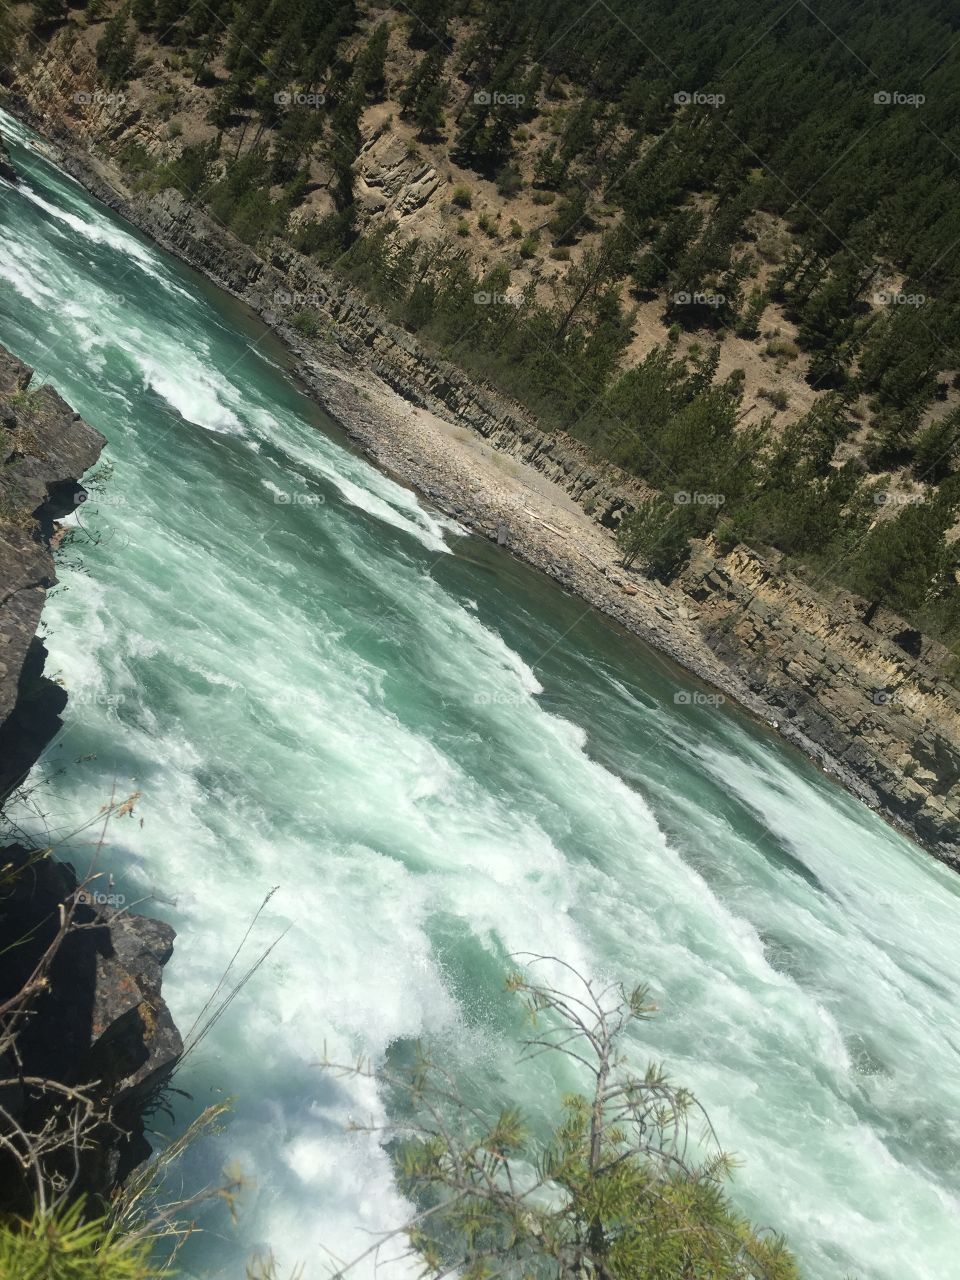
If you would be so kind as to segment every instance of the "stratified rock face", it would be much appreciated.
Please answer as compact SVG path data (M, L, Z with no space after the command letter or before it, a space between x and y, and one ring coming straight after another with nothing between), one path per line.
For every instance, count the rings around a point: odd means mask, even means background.
M0 905L0 943L5 951L0 973L0 1003L8 1001L22 989L56 935L62 907L76 902L73 927L65 936L49 971L46 989L32 999L17 1034L15 1051L0 1059L0 1078L35 1077L89 1090L98 1107L109 1108L112 1123L98 1125L93 1142L83 1156L77 1190L105 1196L151 1152L143 1131L143 1106L169 1076L182 1051L181 1038L160 993L162 969L172 953L175 931L167 924L98 904L96 893L103 880L93 880L81 892L73 868L15 845L0 851L4 890ZM40 1088L18 1085L0 1089L0 1106L28 1131L36 1131L52 1112L51 1095ZM18 1178L4 1167L0 1152L0 1203L9 1208L18 1201Z
M490 388L472 380L453 364L431 354L406 331L392 323L357 290L290 247L274 241L267 263L247 247L229 237L208 217L195 209L174 188L139 198L129 207L82 170L81 176L108 204L118 208L165 247L243 299L295 347L298 335L288 327L298 311L310 308L332 319L331 336L342 351L367 366L407 400L472 428L496 448L530 465L563 488L604 526L615 529L622 514L649 492L637 479L592 457L586 447L566 434L544 432L523 411Z
M78 478L98 460L105 439L80 419L51 387L30 388L32 370L0 347L0 801L20 782L59 727L59 715L67 699L63 690L43 676L45 649L35 634L48 589L57 581L49 541L56 518L73 511L84 492Z
M441 182L440 176L431 164L415 154L411 155L404 143L386 127L380 131L364 145L357 160L355 177L358 202L370 211L389 214L396 219L400 219L423 208L434 194Z
M786 571L743 545L723 556L710 543L697 549L679 584L696 601L711 647L738 669L752 688L779 712L785 724L796 723L834 759L851 768L878 800L942 858L960 869L960 693L945 675L950 666L950 653L887 609L871 609L870 602L851 595L825 601Z

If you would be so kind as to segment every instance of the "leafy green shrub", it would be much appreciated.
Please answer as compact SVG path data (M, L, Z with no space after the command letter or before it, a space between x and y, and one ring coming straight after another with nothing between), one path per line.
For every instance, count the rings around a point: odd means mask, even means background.
M466 187L462 185L458 185L454 190L452 197L452 202L456 207L466 209L472 208L472 196L470 190Z
M351 242L354 235L354 217L352 208L341 212L333 212L318 220L311 219L300 224L293 237L294 246L302 253L312 255L322 262L326 262L340 258Z
M476 1280L498 1277L551 1277L556 1280L800 1280L796 1264L780 1237L759 1234L731 1205L723 1189L733 1162L719 1149L699 1161L688 1152L688 1137L700 1108L686 1090L673 1087L656 1064L639 1075L631 1071L624 1052L627 1027L655 1011L644 988L598 990L584 978L573 992L531 982L522 974L514 974L507 988L522 996L533 1030L528 1055L560 1054L587 1068L590 1095L568 1094L562 1099L562 1118L545 1142L538 1140L514 1106L486 1116L455 1094L448 1074L422 1054L408 1073L382 1073L379 1078L399 1097L407 1096L410 1113L397 1133L394 1148L399 1186L421 1210L406 1230L412 1248L421 1256L423 1275L438 1280L455 1272Z
M304 310L294 316L291 322L293 328L303 336L312 339L321 335L324 331L324 326L320 317L315 312Z
M776 337L767 341L764 349L766 354L777 357L784 357L791 360L796 359L799 354L799 349L796 343L787 339Z
M57 1214L45 1214L38 1210L29 1221L8 1221L0 1223L0 1276L5 1280L159 1280L163 1272L152 1263L153 1242L150 1238L135 1240L126 1237L104 1219L84 1221L80 1203Z
M129 177L135 186L143 186L147 184L151 175L157 171L157 163L143 145L134 141L127 141L119 149L116 156L117 162L122 171Z
M762 386L758 391L758 396L766 400L779 410L785 410L789 404L789 397L787 392L781 388L770 389Z
M658 497L643 504L622 520L617 533L617 541L623 553L623 565L629 568L639 556L644 560L648 574L664 581L670 581L686 563L690 553L689 540L707 531L711 518L704 507L681 505Z

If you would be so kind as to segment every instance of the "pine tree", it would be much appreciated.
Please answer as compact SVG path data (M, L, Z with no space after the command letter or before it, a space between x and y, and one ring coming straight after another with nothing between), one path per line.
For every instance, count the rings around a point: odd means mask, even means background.
M913 469L917 478L929 484L938 484L951 473L960 455L960 409L955 409L946 416L935 421L919 435L914 448Z
M745 310L737 326L737 333L741 336L748 339L756 339L759 335L759 325L768 302L767 294L761 287L757 286L751 290Z
M950 559L943 535L955 517L955 510L943 499L935 499L906 505L893 519L877 519L852 564L850 578L855 589L872 601L881 601L914 617L923 609L940 585Z
M168 44L175 43L178 26L184 12L181 0L156 0L156 13L154 23L158 41Z
M124 6L107 24L103 34L96 46L97 61L109 85L114 88L119 88L126 84L134 68L135 61L136 41L135 34L128 26L128 7Z
M557 245L562 246L574 243L587 228L587 195L581 188L576 188L559 203L556 214L549 224Z
M132 0L131 7L131 16L138 30L147 31L152 27L156 14L156 7L155 0Z
M412 17L410 43L415 47L423 49L431 49L439 45L444 46L449 45L449 28L450 6L449 0L411 0L404 8Z
M417 66L412 77L401 93L400 100L404 115L414 120L425 135L436 135L443 127L443 110L446 94L443 78L443 70L446 54L439 45L423 56Z
M382 21L377 26L359 55L354 70L355 77L362 92L377 98L382 96L385 84L385 63L388 46L390 27L388 22Z
M68 10L66 0L34 0L31 10L30 25L32 30L38 33L48 32L54 27L66 19Z

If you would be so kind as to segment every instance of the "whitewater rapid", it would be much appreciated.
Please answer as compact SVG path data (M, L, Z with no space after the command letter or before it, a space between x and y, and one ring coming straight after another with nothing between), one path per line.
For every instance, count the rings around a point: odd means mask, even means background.
M324 1076L321 1057L383 1056L426 1038L481 1099L515 1102L543 1121L556 1090L549 1062L521 1069L516 1013L501 987L515 951L551 951L588 974L649 981L661 1012L633 1045L638 1063L657 1057L704 1102L725 1145L744 1160L735 1191L745 1213L786 1232L811 1280L940 1280L956 1273L960 1129L958 880L732 710L675 700L691 686L671 667L493 548L481 544L360 458L282 372L285 356L257 320L113 217L32 148L32 135L0 111L26 179L19 192L0 182L0 337L109 438L103 468L44 615L50 666L71 692L64 733L32 776L37 788L15 817L32 831L65 835L95 814L111 793L141 792L136 818L115 823L104 859L120 890L179 930L164 992L182 1030L191 1027L263 898L277 885L246 954L284 938L182 1072L183 1120L210 1102L236 1098L226 1130L190 1152L183 1174L190 1189L235 1164L253 1179L236 1226L213 1210L182 1260L188 1276L236 1280L253 1250L275 1249L284 1273L303 1260L309 1280L324 1275L325 1251L349 1259L407 1213L377 1138L348 1132L348 1120L385 1121L384 1101L369 1084ZM75 861L89 853L89 833L67 844Z

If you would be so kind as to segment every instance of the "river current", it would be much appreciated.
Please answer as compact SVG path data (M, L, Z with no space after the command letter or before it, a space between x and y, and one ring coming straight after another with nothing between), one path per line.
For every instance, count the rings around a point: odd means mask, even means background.
M406 1213L379 1142L347 1131L349 1118L383 1118L385 1103L370 1086L330 1078L316 1067L324 1052L347 1059L426 1039L477 1097L517 1103L542 1123L554 1107L550 1062L521 1066L517 1013L502 984L516 951L553 952L589 975L649 982L661 1013L635 1036L636 1063L655 1058L702 1100L725 1147L743 1160L733 1191L744 1212L785 1232L811 1280L946 1280L957 1273L960 1196L960 880L830 783L799 756L547 581L441 516L359 456L287 375L283 350L253 315L152 245L41 156L29 131L0 112L23 186L0 185L0 339L107 436L108 447L44 615L50 670L70 691L64 731L35 771L17 821L56 840L93 818L112 794L142 793L134 817L114 821L101 862L126 898L171 921L180 935L163 990L180 1028L191 1027L266 894L277 885L244 955L282 939L182 1070L183 1118L230 1095L236 1100L223 1133L197 1145L183 1164L187 1191L236 1164L252 1177L236 1226L214 1209L182 1259L188 1277L238 1280L252 1251L272 1247L286 1272L304 1260L308 1280L325 1275L324 1250L348 1259ZM90 830L66 841L75 862L90 854Z

